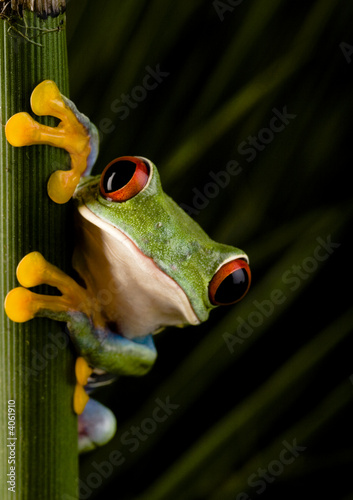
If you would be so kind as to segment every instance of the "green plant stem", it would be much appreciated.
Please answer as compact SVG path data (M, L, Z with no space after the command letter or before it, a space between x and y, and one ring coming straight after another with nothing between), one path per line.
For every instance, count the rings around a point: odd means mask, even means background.
M1 237L1 297L2 301L10 290L18 285L15 274L17 263L30 251L38 250L51 262L63 269L69 268L70 246L66 241L68 207L54 204L47 196L46 185L50 173L67 163L66 152L47 146L13 147L6 142L4 127L9 117L20 111L30 112L30 95L35 86L44 79L53 79L62 92L68 96L68 77L64 4L55 0L34 3L32 13L27 9L28 1L0 2L0 95L2 132L0 141ZM0 499L77 500L78 459L77 454L77 419L72 410L72 399L74 383L73 355L69 348L63 325L43 319L37 319L21 324L10 322L1 305L0 312L1 329L0 340ZM15 429L8 428L8 400L14 401ZM8 490L13 484L8 482L10 471L14 472L14 491ZM54 118L44 118L43 122L54 125ZM8 443L14 443L11 450ZM15 460L9 464L9 457Z

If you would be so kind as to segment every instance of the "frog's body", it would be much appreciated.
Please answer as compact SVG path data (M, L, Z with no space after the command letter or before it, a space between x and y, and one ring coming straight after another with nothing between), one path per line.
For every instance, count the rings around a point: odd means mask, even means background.
M78 204L77 225L78 237L73 260L73 264L81 277L86 277L85 281L88 291L92 297L97 297L100 290L104 307L104 314L117 332L122 332L126 338L140 337L154 332L167 325L177 325L186 323L197 324L199 321L193 310L183 289L167 274L156 265L156 257L147 255L141 252L131 235L131 228L127 227L124 232L102 218L94 214L85 203L91 200L82 200L82 204ZM157 239L163 231L162 226L156 226L150 233L149 238ZM118 302L119 308L115 307Z
M65 203L72 195L75 201L76 243L72 264L80 277L80 284L52 265L36 252L26 255L18 266L17 275L22 286L11 291L6 298L5 306L8 316L15 321L26 321L36 316L44 316L66 322L72 340L80 356L76 365L77 382L74 399L75 412L82 413L79 424L81 448L87 449L107 441L115 431L115 420L111 412L91 399L83 413L88 400L85 392L108 382L116 375L142 375L150 369L157 357L152 336L167 326L195 325L206 320L211 309L223 303L234 303L244 296L250 284L250 273L247 255L239 249L213 242L196 223L170 198L163 192L157 170L153 163L143 157L123 157L113 161L106 167L101 176L80 178L84 171L87 175L98 153L97 131L88 119L79 113L74 105L60 94L53 82L45 81L36 88L32 96L32 108L38 115L49 114L58 117L62 122L54 129L42 126L23 112L11 118L6 127L7 139L15 146L46 143L67 149L71 156L72 168L69 172L55 171L48 184L48 194L57 203ZM62 297L52 297L35 294L27 289L42 283L57 287L62 293Z

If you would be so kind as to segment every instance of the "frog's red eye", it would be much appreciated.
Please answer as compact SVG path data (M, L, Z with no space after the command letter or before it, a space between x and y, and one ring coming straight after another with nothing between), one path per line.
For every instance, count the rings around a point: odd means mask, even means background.
M250 286L251 280L251 273L248 263L243 259L236 259L226 263L216 272L209 285L209 297L212 304L217 305L226 305L235 303L242 299L246 294Z
M101 176L100 185L100 191L102 196L107 199L119 202L127 201L139 193L144 188L148 181L149 175L149 170L148 166L141 158L129 156L125 156L116 159L109 163L104 170Z

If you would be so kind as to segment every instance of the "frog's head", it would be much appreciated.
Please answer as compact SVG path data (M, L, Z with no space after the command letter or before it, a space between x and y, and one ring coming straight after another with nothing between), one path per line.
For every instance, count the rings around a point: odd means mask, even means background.
M74 258L74 265L86 283L87 287L94 297L100 294L105 297L104 309L107 322L115 324L116 330L129 337L139 336L155 332L168 325L197 324L206 320L211 310L220 305L232 304L242 299L249 289L251 278L247 255L237 248L217 243L210 239L197 223L192 219L169 197L163 192L157 170L153 163L143 157L121 157L110 163L100 176L83 179L75 195L78 208L79 239Z

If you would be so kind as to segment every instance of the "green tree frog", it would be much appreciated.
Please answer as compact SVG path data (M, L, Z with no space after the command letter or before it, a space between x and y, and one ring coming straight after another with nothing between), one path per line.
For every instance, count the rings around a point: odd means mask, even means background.
M162 189L157 169L152 162L142 156L126 156L115 159L105 167L101 175L91 176L90 171L98 155L98 132L88 118L80 113L72 102L62 95L54 82L47 80L35 87L31 97L31 108L37 116L49 115L60 119L58 127L48 127L37 122L28 113L19 113L10 118L5 129L7 139L14 146L45 144L66 149L71 156L71 169L67 171L55 171L48 181L48 195L55 203L65 203L73 197L75 209L76 241L72 264L80 278L79 283L50 263L38 251L26 255L18 265L17 276L21 286L9 291L5 301L5 310L12 321L23 322L36 317L46 317L65 322L71 339L78 352L76 364L76 384L73 401L74 410L79 416L79 448L84 451L105 443L114 435L116 427L115 418L111 411L87 395L92 389L108 382L117 375L143 375L149 371L157 356L152 337L168 326L196 325L207 320L211 310L219 305L232 304L240 300L248 291L251 278L247 255L237 248L214 242ZM61 296L40 295L28 289L45 283L61 291Z

